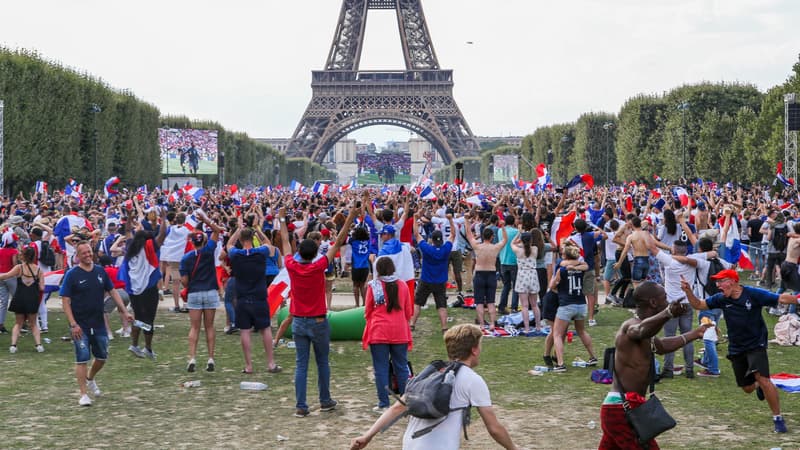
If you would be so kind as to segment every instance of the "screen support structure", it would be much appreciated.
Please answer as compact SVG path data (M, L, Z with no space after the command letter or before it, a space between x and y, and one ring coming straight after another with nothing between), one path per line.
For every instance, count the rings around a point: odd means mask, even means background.
M797 94L794 93L784 94L785 114L785 149L784 176L797 182L797 152L798 140L797 138L798 130L790 130L790 105L794 105L797 101Z

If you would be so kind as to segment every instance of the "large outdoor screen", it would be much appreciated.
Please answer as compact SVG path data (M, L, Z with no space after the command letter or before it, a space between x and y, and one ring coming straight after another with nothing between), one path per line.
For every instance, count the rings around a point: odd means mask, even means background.
M161 154L162 173L166 175L184 175L188 176L214 174L218 174L218 130L177 129L173 128L159 128L159 142Z
M495 155L493 162L493 181L496 183L512 183L514 178L518 176L518 155Z
M407 152L401 152L385 151L380 153L374 152L362 152L357 154L358 172L357 182L360 184L406 184L410 183L411 177L411 155Z

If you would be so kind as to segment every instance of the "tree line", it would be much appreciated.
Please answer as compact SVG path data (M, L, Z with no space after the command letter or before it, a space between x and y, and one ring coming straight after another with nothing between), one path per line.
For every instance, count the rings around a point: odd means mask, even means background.
M224 157L224 182L229 183L267 185L286 184L294 178L309 186L317 178L331 178L329 171L307 159L294 160L289 165L285 156L268 145L254 141L245 133L230 131L215 122L190 120L186 117L162 116L156 106L139 99L130 91L112 88L101 79L43 58L32 50L0 48L0 98L4 103L4 185L6 192L31 191L36 181L48 181L51 190L62 189L71 178L89 188L100 187L112 176L119 176L126 186L159 186L161 179L161 161L157 130L161 127L212 129L218 130L218 150ZM216 175L202 175L204 185L218 184L221 178Z
M754 85L745 83L703 83L680 86L662 94L636 95L625 102L618 113L594 112L582 114L575 122L539 127L523 139L519 147L501 146L482 152L480 182L490 182L491 157L496 154L517 153L535 164L548 162L548 150L552 153L550 173L554 183L563 184L578 173L591 173L598 183L630 181L634 180L652 183L655 176L673 180L681 178L730 181L742 183L773 181L777 162L784 160L784 94L800 92L800 62L796 62L785 82L762 93ZM520 160L519 177L525 181L536 178L534 168ZM449 165L435 178L448 179L454 171ZM479 181L468 177L466 181Z

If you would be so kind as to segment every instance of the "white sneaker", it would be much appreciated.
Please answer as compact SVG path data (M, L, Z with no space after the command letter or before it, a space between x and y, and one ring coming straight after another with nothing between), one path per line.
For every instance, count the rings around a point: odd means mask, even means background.
M371 410L374 412L378 414L383 414L387 409L388 411L389 407L384 407L376 406Z
M44 347L40 344L41 345L37 345L35 348L37 352L41 353L45 351Z
M131 331L130 329L126 329L119 335L124 338L129 338L131 335Z
M12 345L9 347L9 351L11 354L15 354L17 351L17 347L16 345Z
M92 405L92 401L87 394L83 394L80 399L79 401L79 405L82 406L90 406Z
M88 380L87 378L86 385L88 390L92 393L94 397L99 397L103 394L97 385L97 384L95 380Z
M124 328L121 328L115 331L113 332L118 335L122 335L124 330L122 329Z
M109 341L114 340L114 338L113 333L109 333L108 335L108 339Z
M588 323L589 326L592 327L597 325L597 324L596 320L589 320Z
M132 345L130 345L128 350L132 353L137 357L140 358L144 358L145 356L143 350L136 346Z

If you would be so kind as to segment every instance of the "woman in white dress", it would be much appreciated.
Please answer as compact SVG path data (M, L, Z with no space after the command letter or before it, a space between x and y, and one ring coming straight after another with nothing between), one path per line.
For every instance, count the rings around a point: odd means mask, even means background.
M517 234L512 243L512 248L517 258L517 276L514 290L518 294L523 318L524 334L530 334L530 322L529 309L533 309L534 317L535 331L540 334L540 310L538 306L538 300L539 282L536 263L538 255L543 251L544 244L540 232L535 233L538 239L534 239L534 232L523 232Z

